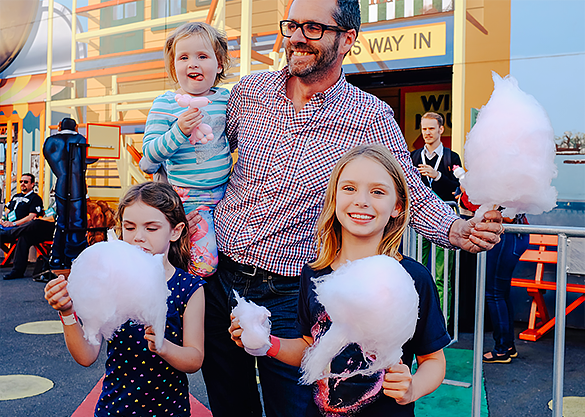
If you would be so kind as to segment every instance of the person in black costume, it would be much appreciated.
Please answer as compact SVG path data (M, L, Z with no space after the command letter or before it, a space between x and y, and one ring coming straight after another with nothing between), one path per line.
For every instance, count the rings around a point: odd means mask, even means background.
M59 124L57 133L47 138L44 145L43 153L51 169L57 178L55 189L55 195L57 210L57 218L50 262L50 268L55 269L70 268L72 260L76 258L87 246L86 232L87 226L86 187L85 181L86 157L86 146L78 146L74 144L86 144L86 138L77 132L77 124L73 119L64 118Z

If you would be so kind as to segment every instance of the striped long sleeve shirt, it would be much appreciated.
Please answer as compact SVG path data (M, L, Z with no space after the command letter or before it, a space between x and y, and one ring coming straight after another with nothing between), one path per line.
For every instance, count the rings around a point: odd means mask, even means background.
M187 109L180 107L174 99L175 93L169 91L155 99L148 115L143 143L143 154L150 161L156 163L162 163L166 161L169 182L173 185L201 189L210 189L223 184L228 180L231 171L232 159L225 133L226 107L229 96L228 90L221 88L213 88L214 95L206 96L213 102L201 110L204 116L202 122L210 125L213 129L214 139L206 144L199 143L192 145L176 123L178 116ZM156 112L168 113L162 114Z

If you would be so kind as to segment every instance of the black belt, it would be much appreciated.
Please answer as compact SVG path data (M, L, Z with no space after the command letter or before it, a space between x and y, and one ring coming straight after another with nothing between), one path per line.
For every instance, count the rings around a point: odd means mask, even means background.
M219 252L218 256L219 260L219 264L230 272L239 274L250 277L260 277L272 279L277 278L294 279L298 279L298 277L293 277L285 276L265 270L255 266L243 264L235 261L223 253Z

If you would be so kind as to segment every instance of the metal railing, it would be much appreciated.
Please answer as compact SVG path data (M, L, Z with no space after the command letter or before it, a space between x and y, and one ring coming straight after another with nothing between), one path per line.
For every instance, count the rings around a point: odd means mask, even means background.
M565 340L566 310L567 262L567 249L570 242L570 237L585 237L585 228L508 224L504 224L505 233L557 235L559 239L557 249L555 327L553 369L553 384L552 417L562 417L563 399ZM474 343L472 389L472 417L481 417L481 392L483 369L484 316L485 306L485 295L487 252L481 252L477 257ZM413 229L407 228L403 241L403 253L422 263L422 236L417 234ZM454 308L454 326L451 344L458 342L460 261L460 250L455 250L455 271L453 304ZM445 249L443 278L444 282L443 299L443 314L447 323L447 318L449 283L449 250ZM432 243L430 253L431 262L430 267L432 276L436 281L436 245Z
M558 235L556 279L556 302L553 371L553 384L552 417L562 417L564 372L566 308L567 264L567 248L570 243L569 237L585 237L585 228L569 227L504 224L505 233L535 234ZM482 363L484 331L485 292L486 276L486 251L478 254L474 344L473 377L472 408L471 417L479 417L481 413L481 401Z
M453 332L451 344L458 342L459 330L458 321L459 323L459 308L458 308L460 296L459 286L460 276L460 250L450 250L445 248L441 248L444 252L443 281L443 290L442 311L446 324L448 324L449 308L449 294L451 282L449 274L450 264L450 253L455 251L454 260L454 283L453 281L454 293L452 298L453 312ZM403 238L403 254L410 257L423 264L423 239L422 235L418 234L412 228L408 227ZM431 243L429 255L430 259L430 272L436 283L437 275L436 271L437 251L437 244Z

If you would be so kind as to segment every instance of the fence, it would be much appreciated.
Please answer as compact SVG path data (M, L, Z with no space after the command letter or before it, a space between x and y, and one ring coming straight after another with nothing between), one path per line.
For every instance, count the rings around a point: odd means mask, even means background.
M562 417L564 371L566 308L566 293L568 268L567 257L568 247L571 237L585 237L585 228L529 225L504 224L505 233L558 235L556 279L555 327L553 369L553 386L552 417ZM476 291L476 304L474 338L472 408L471 417L480 417L481 403L481 386L483 370L482 358L483 354L486 269L486 252L481 252L477 257ZM422 236L416 234L414 230L408 228L403 241L403 253L422 263ZM454 320L453 343L458 342L460 257L460 253L458 249L455 253L454 302ZM444 283L443 300L443 316L447 319L449 283L448 275L449 261L449 250L445 249L443 279ZM434 243L430 250L432 276L436 278L436 251Z

